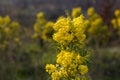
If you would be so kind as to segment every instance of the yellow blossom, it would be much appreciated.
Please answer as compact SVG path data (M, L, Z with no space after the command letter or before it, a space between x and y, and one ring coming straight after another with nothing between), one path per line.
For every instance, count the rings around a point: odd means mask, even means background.
M60 79L62 76L61 72L57 71L53 72L51 76L52 76L52 80L60 80Z
M5 33L10 35L10 31L11 33L10 28L6 27L5 27L4 29Z
M11 27L14 29L18 29L20 25L18 22L14 21L11 23Z
M44 14L43 12L39 12L37 15L37 18L41 18L45 15Z
M88 71L88 67L85 65L80 65L78 68L80 72L81 75L85 75Z
M71 56L70 53L71 52L62 51L58 54L57 59L57 63L63 65L65 67L69 66L71 63L72 54Z
M83 64L83 60L81 56L77 53L74 51L70 51L72 52L62 50L57 56L56 64L57 63L56 65L48 64L46 66L46 70L49 74L53 74L51 75L53 80L60 80L61 76L62 77L68 78L70 76L74 76L75 74L84 75L88 72L88 67L85 65L81 65ZM78 78L77 80L79 80Z
M67 18L60 18L62 19L58 19L58 21L54 24L53 28L55 28L53 29L57 31L61 28L69 25L68 20Z
M56 32L53 36L53 40L54 40L63 45L67 45L71 43L73 40L75 36L78 40L76 41L80 41L78 42L83 43L84 39L85 39L85 35L84 32L86 27L86 23L88 23L82 18L84 18L83 15L78 16L80 17L74 18L72 21L70 18L66 18L60 19L56 22L54 26L53 27L55 31L56 29Z
M72 41L74 36L71 34L67 33L63 31L64 32L60 32L63 30L60 30L60 31L54 34L53 37L54 40L63 45L67 45Z
M87 14L90 16L92 16L94 13L94 9L95 8L91 7L87 10Z
M11 22L9 21L11 21L9 16L5 16L3 19L4 24L7 24Z
M56 69L56 67L55 66L51 64L47 64L46 67L46 72L50 73L49 74L53 73Z
M35 24L34 27L34 31L37 33L41 32L40 31L40 26L37 24Z
M51 41L50 40L52 39L53 31L54 33L53 27L54 23L52 22L47 22L45 26L44 27L42 34L42 39L47 40Z
M80 16L81 12L81 8L79 7L75 8L73 8L72 11L72 17L75 18Z
M115 10L114 14L117 18L118 17L120 16L120 10L116 9L118 10Z
M0 25L4 24L3 23L3 19L0 15Z

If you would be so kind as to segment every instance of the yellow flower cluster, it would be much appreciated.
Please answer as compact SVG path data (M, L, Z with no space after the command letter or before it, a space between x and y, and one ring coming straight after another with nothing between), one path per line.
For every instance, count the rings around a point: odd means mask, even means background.
M120 10L116 9L118 10L115 10L114 14L115 16L114 20L113 18L111 22L113 26L113 28L117 30L119 32L117 32L119 36L120 34Z
M80 65L78 68L79 72L80 70L81 75L83 75L87 73L88 71L88 67L85 65Z
M0 48L4 48L11 42L9 41L14 41L18 43L19 45L21 42L19 38L18 39L19 33L19 27L20 27L19 23L15 21L11 21L10 17L9 16L5 16L5 17L0 16ZM2 47L3 46L5 47Z
M88 21L84 19L83 15L78 16L80 17L72 18L72 19L69 17L66 18L64 17L59 18L53 26L53 28L55 31L55 33L53 35L53 40L54 40L59 44L58 48L59 47L61 51L60 52L57 56L56 64L55 65L49 64L46 65L46 72L48 72L51 76L52 80L80 80L84 79L83 76L85 76L88 72L88 67L86 63L86 56L88 55L87 53L84 57L82 56L81 56L79 51L77 51L77 49L81 49L80 45L84 44L84 42L86 35L84 34Z
M79 7L75 8L74 9L73 7L72 12L71 14L73 18L79 17L81 13L81 8Z
M90 16L94 15L94 8L92 7L90 7L87 11L88 16Z
M38 33L41 31L43 26L45 25L46 21L44 17L44 14L41 12L37 14L37 18L36 22L34 26L34 31Z
M40 38L42 34L41 33L45 24L46 24L46 21L44 17L44 13L42 12L41 12L37 14L37 19L33 27L34 31L34 35L33 33L32 38Z
M98 18L93 21L91 21L90 26L88 30L88 34L89 33L93 35L96 35L97 31L98 33L100 29L99 30L99 25L101 28L102 20L101 18Z
M37 14L37 19L33 28L34 28L34 35L33 33L32 38L36 38L46 40L51 41L53 32L54 32L53 27L53 25L54 23L50 21L47 22L44 16L44 13L41 12Z
M14 29L15 29L19 28L20 24L18 22L14 21L11 23L11 27Z
M50 41L52 40L52 36L54 32L54 31L53 27L54 23L50 21L46 23L42 32L42 39Z
M94 8L93 7L89 7L91 8L88 8L87 12L88 18L89 21L93 21L98 18L101 18L99 14L96 13Z
M104 43L104 40L106 40L106 38L110 36L110 33L108 29L108 26L104 24L104 23L101 17L99 17L101 16L96 13L95 12L94 8L92 7L88 9L87 12L89 23L88 24L87 31L88 39L90 35L90 41L95 40L97 40L99 44L99 41L101 41L101 43Z
M1 17L0 15L0 25L5 24L3 25L8 25L9 24L11 20L9 16Z
M85 38L86 37L84 33L86 26L85 20L82 18L84 18L82 14L81 16L78 17L73 19L72 21L70 18L62 18L57 21L54 25L53 27L56 32L53 36L53 39L59 43L59 44L63 45L67 45L73 42L78 41L81 43L83 43L83 42Z
M56 62L57 64L56 65L48 64L46 66L46 73L47 71L50 75L51 73L52 79L53 80L58 80L66 78L67 79L71 77L72 77L76 78L79 74L79 79L81 75L82 76L86 74L87 74L88 70L88 69L87 65L84 65L84 57L80 56L79 54L74 51L71 52L65 51L64 50L62 51L58 54Z
M46 67L46 72L50 73L49 74L53 73L56 69L56 67L55 66L51 64L47 64Z
M44 17L44 13L42 12L41 12L37 14L37 18L38 24L43 25L47 22L46 21Z
M120 10L118 9L116 10L115 10L114 14L116 17L120 17Z

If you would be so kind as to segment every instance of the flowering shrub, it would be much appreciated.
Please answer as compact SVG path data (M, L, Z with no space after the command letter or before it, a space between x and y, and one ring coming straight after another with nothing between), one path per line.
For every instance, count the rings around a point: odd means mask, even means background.
M56 63L55 65L51 64L47 64L46 67L46 73L47 71L50 75L51 73L51 79L54 80L82 80L80 79L85 80L86 80L89 78L85 76L88 72L88 67L86 63L89 57L89 54L84 54L84 56L81 55L82 51L80 52L79 50L81 49L82 50L83 45L84 44L85 36L84 32L87 24L86 23L84 19L83 15L80 15L79 17L71 19L70 17L64 18L66 17L62 18L61 18L57 20L53 27L56 32L53 35L53 40L54 40L59 44L58 46L60 50L59 55L58 53Z
M120 36L120 10L116 10L114 14L115 18L110 22L113 24L114 31L117 31L113 34L112 32L109 32L108 26L104 23L101 16L95 12L94 8L89 8L88 11L87 16L84 20L84 16L82 14L81 8L79 7L73 9L71 13L71 16L67 15L69 17L60 16L55 23L51 21L47 21L45 18L44 13L41 12L37 14L37 18L32 30L31 29L31 28L26 27L23 29L19 23L15 21L12 21L9 16L5 16L5 17L0 16L0 61L1 72L2 76L6 78L6 75L8 75L7 77L13 80L17 77L22 75L24 78L24 74L28 74L26 76L33 78L33 76L37 80L40 78L44 80L46 80L47 77L44 69L44 65L47 63L52 63L57 62L54 64L47 64L46 67L46 72L48 72L50 76L50 79L55 80L86 80L90 79L88 74L90 70L89 69L88 63L90 60L90 52L85 49L85 41L93 45L96 40L96 44L101 44L97 46L99 46L103 44L108 42L107 39L108 38L112 35L116 37L116 34L117 33L117 38L119 34ZM52 54L56 52L55 48L58 50L57 55L58 53L56 61L54 60L56 55L56 54ZM51 42L55 42L55 45L58 47L51 47ZM40 43L44 42L44 47L39 45L37 41L41 42ZM96 54L97 58L96 59L96 63L98 58L99 60L99 54ZM93 66L91 68L95 70L99 68L97 68ZM96 78L97 77L99 76L94 75L94 71L93 74ZM101 67L103 63L101 61ZM112 72L106 72L108 74ZM11 71L8 73L9 69ZM0 80L5 80L4 78ZM31 37L32 35L32 39L30 39ZM99 61L98 59L98 63L99 65ZM33 35L32 32L30 31L33 31ZM99 69L102 70L103 68ZM105 61L104 58L103 61ZM106 70L108 70L107 67ZM36 41L33 40L35 39ZM107 61L106 57L105 58ZM8 65L10 66L5 66ZM30 74L33 73L35 74Z
M20 37L19 39L20 33L20 29L19 31L20 27L20 24L19 23L15 21L11 21L10 17L9 16L1 17L0 15L0 49L4 49L5 48L9 45L11 45L11 43L14 43L21 44Z
M110 33L108 29L108 26L104 24L103 20L102 19L99 14L95 13L95 11L93 7L92 7L88 9L87 12L89 23L88 24L87 31L86 32L88 36L88 38L89 42L88 40L89 44L91 41L96 41L97 44L105 44L107 39L110 35Z
M51 21L49 21L47 22L44 16L44 13L41 12L37 14L37 19L35 24L34 25L34 35L33 33L32 38L36 38L45 40L50 41L52 40L52 35L54 31L52 26L53 26L54 23Z

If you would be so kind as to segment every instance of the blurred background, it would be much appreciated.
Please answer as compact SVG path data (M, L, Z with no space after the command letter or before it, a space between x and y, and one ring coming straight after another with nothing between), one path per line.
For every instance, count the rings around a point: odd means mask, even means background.
M73 0L75 1L71 0L58 0L60 1L56 0L0 0L0 15L4 15L2 16L8 15L12 18L16 20L17 20L24 25L29 26L30 24L29 22L33 22L31 24L34 23L36 15L35 17L35 15L39 12L41 12L39 11L45 12L46 18L51 20L55 20L58 16L66 14L64 12L66 9L71 11L72 8L77 7L82 7L83 12L85 13L88 8L92 6L93 7L94 7L99 14L105 19L106 19L110 18L109 19L113 17L113 11L116 9L120 8L120 4L119 6L120 1L118 0L103 0L99 1L95 0Z
M6 33L2 34L3 32L1 26L5 26L1 23L0 24L0 73L0 80L48 80L49 76L45 71L45 65L48 63L55 63L57 52L53 44L50 42L41 38L41 37L37 37L37 39L31 39L31 35L33 35L34 31L33 27L37 22L38 18L36 16L39 12L43 12L44 13L44 17L46 21L50 21L54 22L56 21L58 17L66 15L65 10L68 10L69 13L71 13L73 8L80 7L81 7L83 13L86 19L90 19L88 15L87 14L87 10L91 7L93 7L95 11L100 17L101 18L104 25L107 25L108 29L108 30L107 34L109 31L110 33L109 37L108 35L104 37L104 41L103 43L103 38L97 39L102 35L106 35L106 33L100 31L99 37L95 37L90 35L89 34L86 41L87 47L89 47L92 51L92 58L90 62L89 76L91 77L91 80L120 80L119 73L120 75L120 62L119 64L120 58L120 35L116 33L120 31L120 27L115 29L113 28L114 24L111 23L112 19L118 19L118 16L115 15L115 10L119 10L120 8L120 0L0 0L0 13L1 19L6 17L6 20L8 20L8 22L4 25L11 26L13 21L17 22L17 26L19 26L19 30L18 28L9 33L9 29L5 29ZM10 22L9 19L5 16L9 16L10 20ZM118 24L119 27L120 22L120 20L117 24ZM119 11L118 14L120 14ZM88 34L90 33L85 33ZM41 36L41 32L40 35Z

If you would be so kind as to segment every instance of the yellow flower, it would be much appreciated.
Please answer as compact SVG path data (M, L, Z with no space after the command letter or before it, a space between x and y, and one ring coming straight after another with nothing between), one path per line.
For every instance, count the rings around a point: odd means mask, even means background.
M72 17L75 18L80 16L81 12L81 8L79 7L75 8L73 8L72 11Z
M56 29L56 32L53 36L53 40L54 40L63 45L67 45L71 43L73 41L74 37L77 37L78 40L77 41L81 42L79 43L83 43L83 42L85 38L85 34L84 33L86 26L87 22L82 18L84 18L82 14L81 16L78 17L73 19L72 21L70 18L66 18L60 19L55 23L53 27L54 29L55 31Z
M71 76L75 76L76 74L79 75L77 74L81 75L81 76L86 74L88 71L88 67L85 65L80 65L83 64L83 60L81 56L77 53L74 51L69 52L69 51L62 50L57 56L56 64L57 63L56 65L48 64L46 66L46 73L47 71L50 75L51 74L53 80L57 80L62 79L61 77L67 78ZM80 75L79 77L79 78L77 78L75 77L76 80L79 80L80 78Z
M115 10L114 14L116 17L120 16L120 10L116 9L118 10Z
M66 70L64 69L66 68L61 68L60 71L62 75L62 76L67 77L68 77L68 74Z
M18 22L14 21L11 23L11 27L14 29L18 29L20 25Z
M60 80L60 79L62 76L61 72L57 71L53 72L51 76L52 76L52 80Z
M81 75L85 75L88 71L88 67L85 65L81 65L78 67L78 71L79 70Z
M113 26L113 28L117 30L118 31L117 34L120 35L120 10L119 9L115 10L114 14L115 16L114 20L113 18L111 22Z
M37 19L36 23L40 25L38 26L42 26L45 25L46 21L44 17L44 13L42 12L41 12L37 14Z
M56 67L55 66L51 64L47 64L46 67L46 72L50 73L49 74L53 73L56 69Z
M78 17L73 19L73 24L76 29L74 29L78 32L79 30L83 35L86 28L87 23L85 19L84 21L84 17L85 16L81 15Z
M64 16L59 16L57 19L57 20L65 18Z
M74 79L76 80L80 80L82 79L78 76Z
M53 36L53 40L54 40L63 45L67 45L72 41L74 36L73 35L63 31L64 32L60 32L63 30L60 30L60 31L54 34Z
M10 28L6 27L5 26L4 30L6 34L10 35Z
M9 16L5 16L3 19L4 24L9 24L10 22L11 21Z
M74 31L76 33L74 33L78 40L82 43L83 43L84 39L85 41L86 35L84 33L84 32L86 28L86 24L85 20L82 19L84 18L83 15L80 16L80 17L73 19L73 24L75 28Z
M58 19L58 21L54 24L53 29L57 31L61 28L69 25L68 20L67 18L60 18L62 19Z
M117 21L118 25L118 29L120 29L120 18L118 18Z
M4 24L3 23L3 19L0 15L0 25Z
M94 13L94 8L92 7L90 7L87 11L88 16L92 16Z
M57 56L56 64L55 65L51 65L50 63L49 67L47 64L46 67L47 67L46 70L50 75L51 73L52 80L62 80L66 79L67 80L67 79L76 80L80 80L82 76L84 76L88 71L88 69L86 65L82 65L85 61L83 57L75 50L78 48L80 48L81 44L78 43L83 43L84 40L86 36L84 33L87 25L88 23L88 21L84 20L84 19L83 15L78 16L80 17L74 18L69 18L71 17L65 18L65 17L58 19L54 25L53 26L54 31L55 29L55 33L53 35L53 40L54 40L58 43L59 43L60 46L57 47L60 47L61 51L60 52Z
M102 24L102 19L100 18L98 18L95 20L95 24L99 24L98 25Z
M42 39L46 40L51 41L54 30L53 27L54 23L52 22L47 22L43 30L42 35Z
M57 56L57 63L63 65L65 67L69 66L71 64L71 60L72 56L71 57L70 52L65 51L61 51Z
M78 53L75 58L75 62L79 64L82 64L83 63L83 59L82 58Z
M37 33L41 32L40 31L40 25L36 24L34 26L34 31Z
M112 19L111 23L114 25L115 23L116 25L116 19Z
M44 14L43 12L40 12L37 14L37 18L43 18Z

